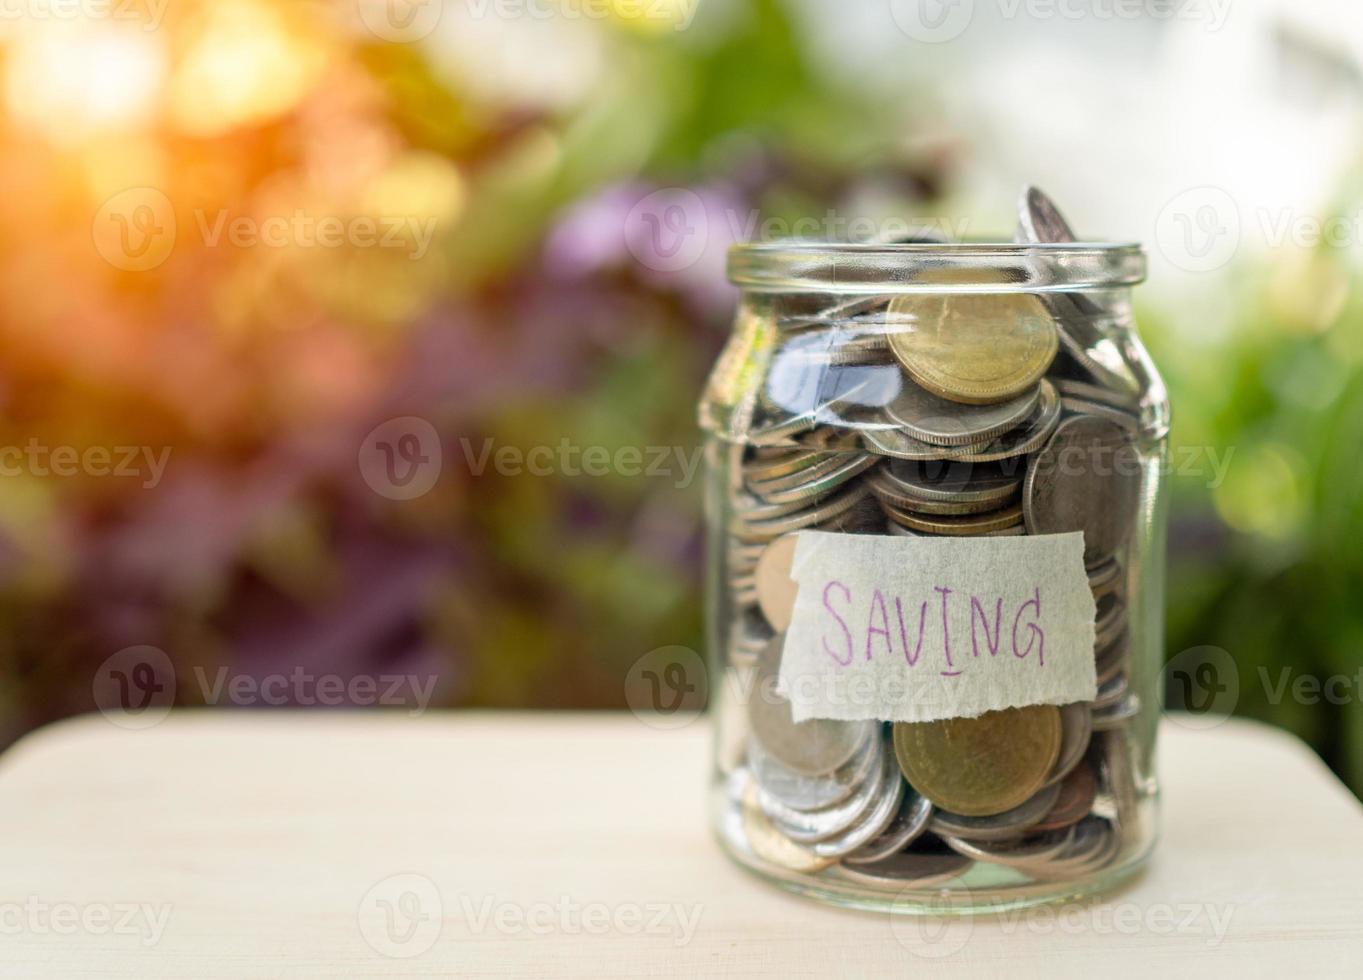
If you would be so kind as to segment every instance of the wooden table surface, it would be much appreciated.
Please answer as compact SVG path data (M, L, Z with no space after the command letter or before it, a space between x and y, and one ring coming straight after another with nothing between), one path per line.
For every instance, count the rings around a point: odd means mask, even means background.
M672 732L653 731L630 716L456 713L424 715L177 712L147 731L124 731L95 715L36 732L0 758L0 976L247 977L748 975L788 976L959 974L991 976L1363 976L1363 809L1305 746L1278 731L1237 721L1199 733L1166 722L1161 749L1166 829L1150 872L1104 902L975 919L914 919L828 908L773 889L728 863L708 833L705 800L708 734L703 721Z

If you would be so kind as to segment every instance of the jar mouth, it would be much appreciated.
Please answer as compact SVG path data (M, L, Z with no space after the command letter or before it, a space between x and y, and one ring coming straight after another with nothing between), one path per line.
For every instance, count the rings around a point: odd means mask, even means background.
M742 288L761 291L853 293L1036 292L1118 288L1138 284L1146 278L1146 254L1138 243L1083 242L1034 244L1006 242L916 243L905 244L841 243L790 240L732 245L728 253L728 280Z

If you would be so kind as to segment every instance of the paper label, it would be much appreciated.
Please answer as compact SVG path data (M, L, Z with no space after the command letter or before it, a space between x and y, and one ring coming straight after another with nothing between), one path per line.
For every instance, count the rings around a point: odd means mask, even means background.
M791 572L799 587L782 657L777 690L791 701L794 721L813 719L919 721L972 716L1003 708L1093 700L1096 693L1094 646L1095 605L1083 563L1083 533L986 537L898 537L806 531L799 534Z

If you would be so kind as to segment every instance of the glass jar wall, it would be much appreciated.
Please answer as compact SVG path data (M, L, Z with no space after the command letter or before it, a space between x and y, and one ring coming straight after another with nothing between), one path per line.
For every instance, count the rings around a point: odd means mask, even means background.
M1156 833L1155 737L1160 707L1167 397L1131 321L1130 290L1144 276L1144 255L1137 246L1075 243L1050 245L911 244L899 245L761 244L735 248L729 276L742 290L733 332L711 375L699 412L706 436L708 544L707 603L715 745L711 812L721 843L738 863L785 887L842 904L914 912L1009 908L1092 893L1134 872L1150 852ZM797 723L777 686L797 589L790 572L798 531L940 540L1083 532L1083 571L1094 599L1092 699L1061 704L1037 704L927 722L816 718Z

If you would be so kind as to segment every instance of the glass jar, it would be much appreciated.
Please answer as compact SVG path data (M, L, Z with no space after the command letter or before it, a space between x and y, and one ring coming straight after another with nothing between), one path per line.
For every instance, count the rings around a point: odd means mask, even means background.
M729 277L741 290L734 330L711 375L700 408L707 460L707 626L715 739L711 815L722 845L739 864L784 887L838 904L911 913L1007 909L1092 894L1130 876L1149 856L1156 834L1155 740L1161 701L1168 400L1131 319L1130 290L1145 277L1140 246L1109 244L834 244L798 242L739 245L730 254ZM818 684L840 670L872 677L859 698ZM1025 578L1038 603L1026 616L1008 591ZM914 576L937 574L932 591Z

